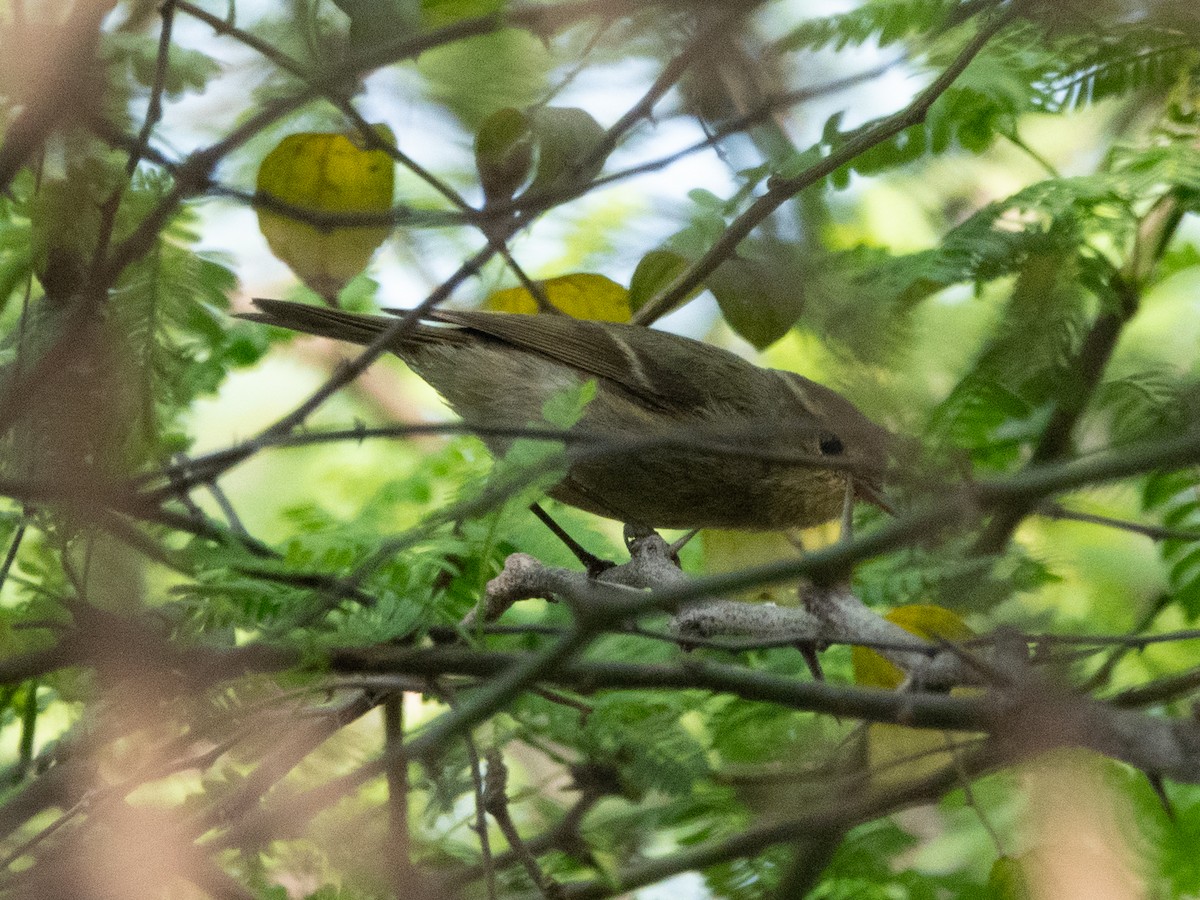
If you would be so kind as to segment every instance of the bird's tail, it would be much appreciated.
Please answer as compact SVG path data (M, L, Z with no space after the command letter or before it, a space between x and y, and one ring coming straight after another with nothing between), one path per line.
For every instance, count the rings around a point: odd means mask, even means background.
M236 317L292 330L362 345L370 344L384 331L397 323L396 317L354 313L332 308L272 299L257 298L252 301L259 312L241 314ZM401 349L421 340L427 328L420 326L414 330L408 330L404 336L398 336L396 349Z

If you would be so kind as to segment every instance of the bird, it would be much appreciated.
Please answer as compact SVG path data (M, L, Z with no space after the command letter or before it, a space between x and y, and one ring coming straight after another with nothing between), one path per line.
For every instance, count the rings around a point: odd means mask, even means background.
M513 427L543 425L543 405L554 396L594 380L595 392L571 430L566 476L547 493L565 504L639 528L777 530L810 527L839 517L850 495L888 508L881 486L895 437L834 390L793 372L759 367L729 351L679 335L639 325L583 320L561 315L436 310L396 334L387 347L434 388L469 428L477 428L490 451L499 456L512 444ZM274 299L254 299L255 310L239 318L365 346L393 327L403 309L367 314Z

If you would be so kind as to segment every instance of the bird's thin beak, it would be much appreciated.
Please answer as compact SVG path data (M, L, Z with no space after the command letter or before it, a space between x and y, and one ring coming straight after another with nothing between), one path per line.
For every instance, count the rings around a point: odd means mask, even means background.
M855 497L875 505L892 515L896 515L896 510L891 504L878 483L869 481L859 478L854 478Z

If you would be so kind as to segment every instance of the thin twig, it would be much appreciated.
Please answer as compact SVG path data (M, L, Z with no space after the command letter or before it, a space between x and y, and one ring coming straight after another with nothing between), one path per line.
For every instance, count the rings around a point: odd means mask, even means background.
M27 525L26 521L21 521L15 530L2 563L0 563L0 590L2 590L7 580L18 553L26 532Z
M497 870L491 845L487 815L486 785L482 773L482 761L473 737L469 733L464 736L464 744L467 750L473 787L475 806L475 829L479 841L481 860L481 866L487 890L488 900L497 900Z
M1200 666L1145 683L1122 691L1108 698L1107 702L1116 707L1125 708L1138 708L1176 701L1193 693L1200 688Z
M1141 649L1151 644L1165 641L1148 640L1138 643L1121 643L1112 649L1099 667L1081 686L1081 690L1090 695L1109 683L1119 663L1131 649ZM1162 594L1143 613L1133 629L1133 636L1138 636L1152 625L1154 621L1171 603L1173 599L1169 594ZM1163 636L1151 636L1159 639Z
M995 13L992 21L983 26L949 66L904 109L869 126L817 163L796 176L772 178L765 193L756 199L749 208L730 224L722 235L702 256L663 291L640 308L632 320L640 324L650 324L682 302L713 272L734 253L739 244L780 206L801 191L823 179L871 148L924 121L934 102L948 89L984 47L1016 15L1016 3Z
M176 0L165 0L159 8L160 15L162 20L153 81L146 113L143 123L126 164L126 175L132 177L144 155L152 133L162 116L162 97L165 89L176 4Z
M14 772L14 781L18 782L24 780L28 773L32 764L38 709L37 693L39 685L39 680L35 678L27 682L25 701L21 713L21 729L18 747L18 759Z
M486 809L496 821L507 842L542 897L553 900L562 896L562 887L543 871L534 855L521 837L509 810L507 792L507 769L499 749L491 749L487 755L487 775L484 795Z
M206 486L209 493L214 499L225 518L232 531L242 537L249 537L249 533L237 514L231 502L216 480L208 482Z
M1200 531L1172 528L1164 526L1136 522L1080 511L1070 510L1055 502L1044 502L1036 508L1037 514L1051 519L1073 521L1103 526L1143 535L1154 541L1176 540L1183 541L1200 541Z
M564 814L562 818L547 830L524 841L525 849L535 857L555 848L571 855L578 855L581 843L579 831L580 824L589 811L605 796L606 791L598 790L594 784L581 787L581 796ZM453 873L447 880L449 887L454 888L485 877L489 877L489 871L501 872L519 862L516 850L510 849L490 860L486 860Z
M404 693L396 691L386 697L380 707L384 723L384 743L385 753L391 761L386 771L386 779L388 788L387 803L389 814L389 842L384 851L385 866L392 876L394 896L401 897L413 889L414 877L411 854L411 840L408 811L409 796L408 763L403 751L405 731L404 708Z

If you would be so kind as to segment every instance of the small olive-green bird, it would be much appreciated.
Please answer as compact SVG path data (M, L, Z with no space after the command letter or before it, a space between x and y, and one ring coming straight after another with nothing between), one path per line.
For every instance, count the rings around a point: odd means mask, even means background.
M840 515L850 479L856 496L884 506L879 489L893 437L835 391L790 372L757 367L730 352L680 336L643 327L549 315L437 311L388 346L441 395L469 426L477 427L492 453L502 453L513 439L488 435L487 430L540 424L547 399L586 380L596 380L597 390L572 431L590 439L570 442L568 475L548 493L554 498L587 511L643 527L770 530L817 525ZM278 300L256 299L258 311L242 318L362 345L369 344L397 322L393 316L367 315Z

